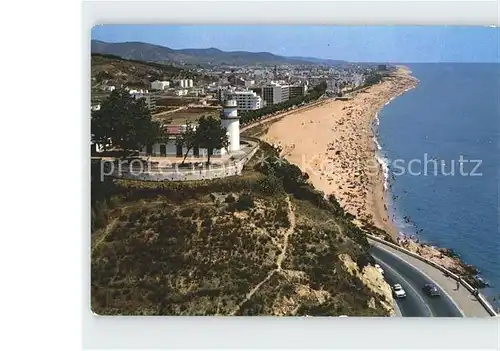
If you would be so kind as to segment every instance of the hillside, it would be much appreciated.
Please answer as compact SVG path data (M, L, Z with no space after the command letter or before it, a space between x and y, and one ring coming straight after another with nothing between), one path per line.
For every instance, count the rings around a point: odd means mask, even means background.
M124 59L118 56L103 54L92 54L91 59L91 76L93 79L93 86L106 81L111 85L117 85L124 84L130 87L149 88L149 82L153 81L157 79L162 80L169 80L179 78L197 78L196 74L180 68L171 65L158 63Z
M119 181L92 184L92 234L91 293L92 309L96 314L147 315L330 315L385 316L394 312L390 288L372 265L373 260L368 251L369 246L361 229L354 226L334 198L326 199L307 183L307 176L285 161L257 163L262 157L274 158L278 154L265 143L263 152L248 164L242 176L210 181L171 183Z
M345 63L345 61L328 60L324 60L312 58L292 57L286 57L277 55L267 52L257 52L237 51L227 52L215 48L199 49L172 49L167 47L140 42L109 43L92 39L91 46L91 52L116 55L124 58L129 59L167 63L178 63L195 65L202 64L250 65L254 64L271 65L292 64L296 65L301 64L333 64Z

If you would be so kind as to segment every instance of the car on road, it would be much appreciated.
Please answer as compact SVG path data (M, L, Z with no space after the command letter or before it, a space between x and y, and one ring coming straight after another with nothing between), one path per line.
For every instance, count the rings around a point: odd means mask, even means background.
M400 284L394 284L392 288L394 294L396 298L402 298L406 297L406 293L405 291Z
M440 296L440 293L436 286L432 284L425 284L423 288L423 289L426 293L428 296L435 297Z
M383 275L384 275L384 271L380 265L379 264L375 264L374 267Z

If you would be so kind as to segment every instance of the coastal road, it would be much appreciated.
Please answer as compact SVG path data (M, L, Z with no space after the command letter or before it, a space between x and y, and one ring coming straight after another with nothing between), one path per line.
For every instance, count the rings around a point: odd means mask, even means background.
M463 317L463 314L456 304L446 291L417 268L407 263L384 248L382 244L372 243L371 254L384 270L384 275L386 280L391 286L396 283L401 284L408 297L396 300L396 301L403 317ZM437 297L429 297L423 290L423 285L430 283L436 286L440 292L441 296Z

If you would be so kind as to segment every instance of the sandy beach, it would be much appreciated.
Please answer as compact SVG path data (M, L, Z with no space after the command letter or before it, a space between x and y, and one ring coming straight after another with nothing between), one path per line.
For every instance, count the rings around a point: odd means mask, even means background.
M418 238L408 237L401 235L389 214L387 207L386 179L381 165L377 160L377 146L375 137L378 111L391 100L413 88L418 84L418 79L411 76L411 71L404 67L399 67L397 72L386 78L380 83L355 93L350 100L342 101L333 99L314 107L291 113L271 124L265 135L260 137L269 143L280 145L282 149L282 156L308 174L313 185L326 194L334 194L345 210L356 216L355 222L359 224L368 223L385 231L401 246L437 263L458 274L471 277L476 273L474 267L467 265L448 250L419 242Z
M311 181L316 188L327 194L334 194L343 207L359 219L383 229L396 239L398 232L387 212L384 186L385 180L383 171L376 157L376 147L372 125L378 111L391 99L416 86L418 80L410 75L411 71L401 66L397 72L380 83L353 94L352 99L346 101L332 100L313 109L295 113L272 124L263 138L268 142L281 145L283 149L283 156L309 174Z

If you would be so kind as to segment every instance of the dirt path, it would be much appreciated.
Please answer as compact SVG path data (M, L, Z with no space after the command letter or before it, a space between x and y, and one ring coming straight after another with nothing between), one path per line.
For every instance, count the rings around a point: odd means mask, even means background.
M286 254L286 252L290 235L292 235L295 230L296 224L295 212L292 205L289 197L286 198L286 199L288 206L288 217L290 224L289 228L286 231L284 235L284 241L280 255L279 255L276 263L277 265L276 271L281 271L281 266Z
M288 207L288 217L290 225L288 229L285 231L284 236L283 245L277 246L282 249L276 261L277 268L270 271L267 276L252 289L248 293L245 298L230 314L230 315L234 316L249 299L259 290L261 286L269 280L273 275L282 271L282 263L286 256L286 252L288 247L288 243L290 235L292 235L295 230L296 225L296 221L295 212L292 205L289 197L287 196L286 200Z

